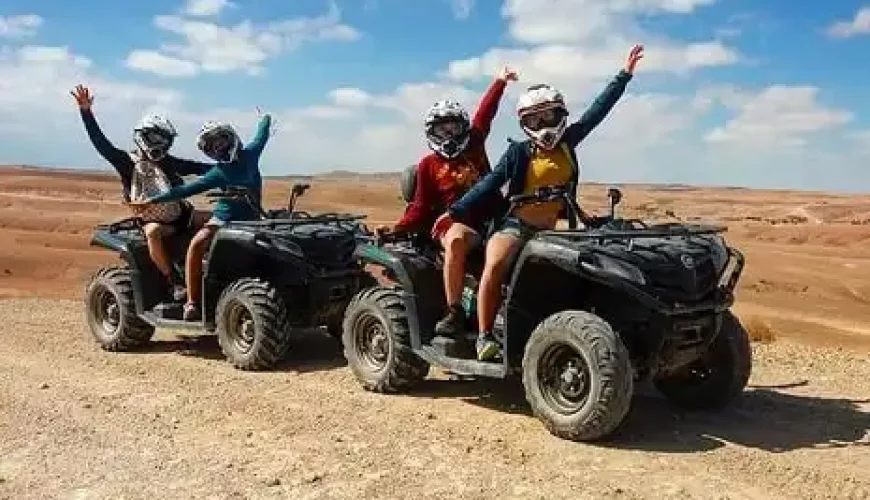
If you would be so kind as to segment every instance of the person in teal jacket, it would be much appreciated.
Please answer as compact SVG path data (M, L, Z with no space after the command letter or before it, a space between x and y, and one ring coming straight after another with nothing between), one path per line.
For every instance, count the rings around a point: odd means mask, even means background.
M144 204L180 200L213 189L221 189L229 187L241 187L247 189L256 206L239 199L218 199L211 217L191 241L186 258L186 273L187 301L184 307L184 320L193 321L201 318L201 309L198 305L201 295L202 260L217 229L231 221L240 220L257 220L260 216L258 209L262 199L262 179L259 167L259 160L270 134L271 116L267 114L261 116L254 138L246 145L242 145L239 136L230 124L218 122L207 122L198 134L197 146L207 156L218 163L194 182L175 187L164 193L147 200Z
M637 44L630 52L624 69L619 72L578 120L568 125L567 120L568 113L562 93L549 85L533 85L518 99L517 110L520 126L528 137L525 141L512 142L494 169L447 209L447 216L437 221L432 231L433 237L447 230L454 221L462 222L494 193L498 192L507 184L506 198L520 194L531 194L538 188L546 186L564 187L575 200L580 171L574 149L600 124L622 96L638 62L643 56L643 47ZM500 347L492 334L495 318L501 299L501 287L514 257L526 241L539 230L555 228L557 221L567 212L563 202L556 201L521 206L497 219L494 232L487 244L485 267L480 280L477 306L479 333L476 347L478 360L487 362L499 352ZM569 223L573 228L576 222L569 211Z

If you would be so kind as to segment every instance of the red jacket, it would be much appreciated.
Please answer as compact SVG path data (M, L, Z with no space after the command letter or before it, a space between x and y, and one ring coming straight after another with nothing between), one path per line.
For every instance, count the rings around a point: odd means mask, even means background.
M473 119L468 146L458 157L448 160L433 152L423 158L418 164L415 193L403 216L394 228L396 232L413 232L430 229L436 218L446 211L448 207L460 198L479 180L491 170L485 144L506 86L505 80L496 79L482 98ZM466 220L472 224L483 223L487 217L483 214Z

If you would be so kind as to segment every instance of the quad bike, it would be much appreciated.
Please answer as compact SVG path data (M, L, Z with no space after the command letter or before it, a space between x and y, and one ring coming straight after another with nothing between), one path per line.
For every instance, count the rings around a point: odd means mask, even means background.
M494 332L503 347L500 361L477 362L473 345L476 333L475 302L483 251L469 254L463 304L468 315L467 334L458 339L434 336L434 324L446 311L439 250L419 235L403 240L372 238L356 250L362 260L382 267L395 284L360 290L345 312L343 343L347 360L358 381L368 390L379 392L409 391L435 364L456 374L501 379L520 378L531 410L555 436L576 441L598 440L614 432L628 412L636 383L648 379L672 403L684 409L714 409L724 407L743 391L751 371L751 352L747 332L730 310L736 285L744 265L743 254L723 241L724 227L692 224L647 224L640 220L617 217L616 208L623 194L616 188L609 189L610 216L588 217L561 188L543 188L534 193L510 198L511 206L562 199L588 228L540 231L517 255L502 291L503 301ZM413 189L405 182L402 196L409 200Z
M294 209L297 199L310 187L306 184L294 184L291 190L288 207L264 212L244 188L232 188L206 194L210 199L231 198L252 204L260 214L260 220L231 222L217 231L203 261L201 321L182 321L182 304L172 300L168 284L150 258L140 219L134 217L96 227L91 244L117 252L123 261L123 265L104 268L95 273L86 287L85 304L89 327L99 345L107 351L129 351L148 343L157 327L194 330L216 333L223 354L236 368L247 370L272 369L286 351L293 331L323 326L336 338L340 339L343 313L349 301L358 290L375 282L358 263L354 255L357 236L364 231L360 222L365 216L331 213L315 215ZM185 256L192 234L178 234L167 241L176 271L182 274Z

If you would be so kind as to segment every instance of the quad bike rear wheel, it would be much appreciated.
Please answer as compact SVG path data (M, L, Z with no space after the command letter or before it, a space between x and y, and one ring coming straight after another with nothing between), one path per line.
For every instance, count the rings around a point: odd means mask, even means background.
M414 353L411 348L407 314L402 296L399 291L386 287L379 286L362 290L353 298L346 311L343 328L343 342L345 356L352 371L364 388L371 391L385 393L406 390L426 377L431 366Z
M752 364L750 343L748 333L738 318L729 311L724 314L719 332L703 357L674 373L654 379L654 385L671 403L685 410L708 410L724 408L734 400L744 389L750 377Z
M109 267L98 270L92 277L86 286L85 294L86 314L88 325L94 337L102 349L113 352L128 351L145 344L152 338L155 328L137 316L130 272L127 267Z
M527 400L533 412L555 436L574 441L591 441L605 437L617 428L628 412L633 394L633 373L627 349L620 338L602 318L584 311L562 311L549 316L536 327L525 347L522 378Z
M228 361L241 370L255 371L272 369L286 352L289 344L289 330L287 309L283 299L274 287L265 281L257 278L242 278L232 283L224 290L219 299L216 311L216 326L218 341L222 351Z

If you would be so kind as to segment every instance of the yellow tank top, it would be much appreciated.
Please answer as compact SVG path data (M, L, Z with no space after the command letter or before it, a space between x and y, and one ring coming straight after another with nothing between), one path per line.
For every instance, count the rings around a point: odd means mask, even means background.
M561 145L551 150L546 150L542 148L535 148L526 176L523 194L530 194L539 187L546 186L560 186L565 185L569 182L572 172L571 161L565 146ZM523 206L516 210L515 214L525 222L534 226L550 228L555 227L559 212L563 206L563 202L558 201L539 204L532 204Z

